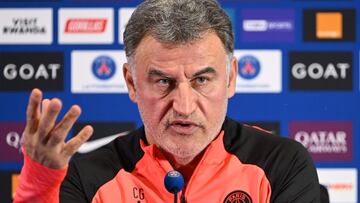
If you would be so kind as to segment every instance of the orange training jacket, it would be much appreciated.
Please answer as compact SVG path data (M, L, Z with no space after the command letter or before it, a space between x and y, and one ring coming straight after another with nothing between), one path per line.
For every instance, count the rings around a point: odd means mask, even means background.
M303 203L320 202L319 185L314 165L307 151L297 142L276 136L254 128L240 124L226 117L220 134L208 147L186 186L178 196L178 202L185 203L283 203L287 202L296 203ZM155 145L148 145L145 138L144 129L140 128L126 136L120 137L107 145L99 149L71 162L68 169L55 170L47 168L38 164L26 157L24 166L20 178L20 185L14 202L49 202L80 203L84 202L101 203L169 203L174 202L174 195L166 191L164 184L164 177L168 171L173 170L170 164ZM32 186L38 189L32 190Z

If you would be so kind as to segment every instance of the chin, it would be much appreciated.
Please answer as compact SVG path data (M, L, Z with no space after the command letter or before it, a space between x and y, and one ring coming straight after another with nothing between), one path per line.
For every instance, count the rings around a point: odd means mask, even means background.
M164 150L171 154L178 159L192 159L202 152L207 145L206 145L202 147L190 145L182 146L184 145L175 145L177 146L172 145L170 146L165 146Z

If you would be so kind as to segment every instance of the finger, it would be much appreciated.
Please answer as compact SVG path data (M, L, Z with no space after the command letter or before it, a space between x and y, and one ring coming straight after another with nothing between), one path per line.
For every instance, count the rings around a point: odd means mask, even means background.
M33 89L30 95L29 100L26 111L26 121L25 132L28 132L31 134L36 131L40 116L40 105L42 97L42 92L38 89ZM25 133L26 136L27 133Z
M48 107L50 103L50 100L49 99L45 99L42 101L41 108L41 113L45 113L46 112Z
M49 144L53 146L57 145L59 143L64 141L68 133L80 115L81 113L81 108L77 105L75 105L70 108L70 109L66 114L60 123L51 131L48 143Z
M74 137L68 141L65 145L62 152L69 156L73 155L83 143L84 143L89 139L93 132L93 128L91 126L87 125Z
M49 99L46 99L42 100L40 108L40 118L38 122L40 123L41 118L45 115L48 107L50 103L50 100ZM43 136L44 138L43 133L44 133L46 132L41 132L41 129L39 134L38 132L39 136L38 134L38 141L40 138L41 140ZM40 127L37 128L40 129Z
M58 99L54 98L47 103L46 101L43 102L44 106L39 123L38 134L39 132L39 139L44 143L48 142L47 141L47 136L49 133L54 127L56 120L57 117L60 111L62 106L62 102Z

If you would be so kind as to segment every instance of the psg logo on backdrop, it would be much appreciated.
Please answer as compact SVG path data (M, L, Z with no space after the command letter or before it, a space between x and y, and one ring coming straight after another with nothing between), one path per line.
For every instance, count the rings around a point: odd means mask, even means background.
M240 190L236 190L228 194L224 200L224 202L222 203L252 203L252 200L250 196L245 192Z
M116 69L115 61L114 63L113 59L107 56L100 56L96 58L95 59L92 64L92 70L93 74L99 79L104 80L110 79L115 73Z
M257 58L253 56L249 55L247 55L240 58L238 63L239 67L239 73L240 77L241 77L248 80L254 79L259 74L260 70L260 64Z

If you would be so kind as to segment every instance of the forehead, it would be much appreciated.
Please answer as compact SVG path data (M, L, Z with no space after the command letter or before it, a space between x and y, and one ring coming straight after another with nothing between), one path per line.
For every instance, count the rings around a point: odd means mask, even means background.
M226 60L226 53L223 45L219 37L213 32L207 32L209 33L204 33L200 39L195 41L183 44L169 44L161 43L151 36L146 36L140 43L136 50L134 58L135 60L136 66L142 66L148 64L158 63L172 65L177 65L181 64L184 65L198 63L219 63Z

